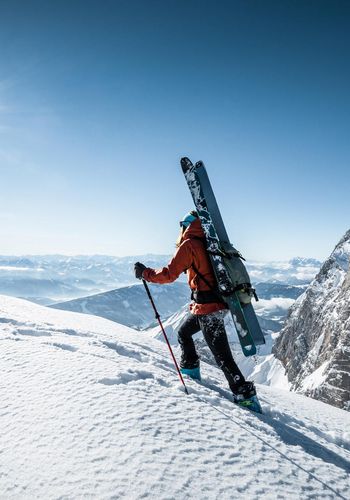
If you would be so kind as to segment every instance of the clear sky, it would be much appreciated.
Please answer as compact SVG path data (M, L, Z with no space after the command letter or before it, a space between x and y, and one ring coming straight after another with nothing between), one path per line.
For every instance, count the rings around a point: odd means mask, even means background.
M0 254L52 253L102 253L116 255L172 252L182 214L194 206L178 163L181 155L205 162L233 244L248 258L261 260L286 259L297 255L325 258L350 225L349 121L350 103L350 2L343 0L209 1L201 0L81 0L0 0Z

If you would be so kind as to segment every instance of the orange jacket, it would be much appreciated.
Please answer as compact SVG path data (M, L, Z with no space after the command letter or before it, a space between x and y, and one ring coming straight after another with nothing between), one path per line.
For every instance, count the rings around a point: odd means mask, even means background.
M201 226L200 220L196 219L185 231L182 237L181 243L172 259L167 266L160 269L156 269L146 268L143 272L143 278L147 281L161 284L170 283L176 280L182 272L186 272L190 289L195 290L206 291L210 289L206 283L197 275L192 267L193 264L200 274L203 275L212 288L216 288L216 282L211 263L205 247L204 238L204 233ZM205 304L198 304L194 302L190 304L190 309L193 314L200 315L208 314L228 307L223 303L216 302Z

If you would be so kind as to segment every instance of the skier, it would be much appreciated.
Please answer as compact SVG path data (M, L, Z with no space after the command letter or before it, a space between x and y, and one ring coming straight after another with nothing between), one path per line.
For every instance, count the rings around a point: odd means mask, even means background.
M182 272L186 272L192 293L189 313L178 331L178 340L182 352L180 364L181 372L194 379L200 380L200 364L199 359L192 336L201 330L208 345L218 365L224 373L234 397L235 402L254 411L261 411L253 382L246 381L244 377L233 358L228 341L224 324L224 317L227 310L227 306L216 289L216 282L214 274L206 248L205 237L197 212L191 211L184 216L180 223L181 230L177 243L177 251L167 266L160 269L152 269L139 262L134 264L136 278L159 284L171 283L177 279Z

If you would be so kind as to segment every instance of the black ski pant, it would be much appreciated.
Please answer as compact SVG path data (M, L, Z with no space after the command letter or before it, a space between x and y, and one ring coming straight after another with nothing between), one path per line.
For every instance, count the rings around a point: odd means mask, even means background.
M217 364L224 374L233 393L245 380L243 375L234 361L227 337L224 324L224 315L227 311L219 311L205 315L197 315L189 314L179 329L178 334L178 340L182 350L182 355L180 364L182 368L192 368L199 365L199 359L192 336L201 330L206 341L215 359Z

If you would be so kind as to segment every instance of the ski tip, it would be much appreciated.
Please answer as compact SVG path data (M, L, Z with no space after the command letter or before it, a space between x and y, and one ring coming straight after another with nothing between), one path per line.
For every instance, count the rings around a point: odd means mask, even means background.
M201 161L197 161L195 165L196 168L204 167L204 165L203 161L199 160Z
M186 173L193 165L191 161L188 157L182 157L180 161L183 172Z

